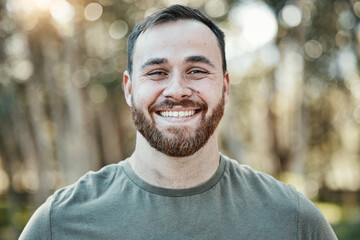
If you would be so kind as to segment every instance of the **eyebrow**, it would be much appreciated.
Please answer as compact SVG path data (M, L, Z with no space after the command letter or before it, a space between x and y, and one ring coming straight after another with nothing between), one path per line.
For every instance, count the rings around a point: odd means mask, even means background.
M215 66L209 59L204 56L199 55L197 56L190 56L185 59L185 62L198 63L196 62L204 63L209 65L213 68L215 68Z
M215 66L209 59L204 56L200 55L196 55L194 56L190 56L185 59L185 62L188 63L198 63L198 62L207 64L213 68L215 68ZM150 58L152 59L148 59L141 67L142 70L149 66L156 65L165 64L163 63L168 63L168 60L165 58Z
M143 69L147 67L152 65L156 65L163 64L168 62L168 60L164 58L152 58L148 60L141 66L141 69Z

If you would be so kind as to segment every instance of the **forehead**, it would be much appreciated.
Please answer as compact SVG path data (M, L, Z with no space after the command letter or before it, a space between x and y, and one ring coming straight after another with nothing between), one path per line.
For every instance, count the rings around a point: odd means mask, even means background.
M192 20L179 20L175 22L169 22L157 25L148 29L140 35L135 44L133 59L134 69L135 71L136 65L150 58L165 58L171 60L177 60L184 59L192 55L202 55L212 59L212 60L221 62L221 51L215 34L204 24L198 21Z

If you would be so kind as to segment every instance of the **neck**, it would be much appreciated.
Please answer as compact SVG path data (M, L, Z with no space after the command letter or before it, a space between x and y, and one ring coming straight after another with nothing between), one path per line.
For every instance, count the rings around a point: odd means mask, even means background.
M135 151L129 160L132 167L136 174L145 181L153 185L161 187L177 189L194 187L206 181L211 178L218 168L220 155L219 155L217 135L215 132L205 145L193 155L186 157L170 157L152 148L138 131Z

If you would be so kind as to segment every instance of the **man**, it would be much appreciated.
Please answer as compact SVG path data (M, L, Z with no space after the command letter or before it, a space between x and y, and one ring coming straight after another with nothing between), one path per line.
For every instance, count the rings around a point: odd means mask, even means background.
M132 111L132 115L138 130L135 150L131 157L119 163L107 166L95 173L90 172L74 184L58 191L45 202L35 213L21 235L20 239L204 239L336 239L335 234L318 209L292 187L282 183L267 175L253 170L219 154L216 128L223 114L225 105L229 100L229 76L226 69L223 33L209 20L196 10L178 5L174 5L149 17L137 25L129 38L128 47L128 68L123 77L126 100Z

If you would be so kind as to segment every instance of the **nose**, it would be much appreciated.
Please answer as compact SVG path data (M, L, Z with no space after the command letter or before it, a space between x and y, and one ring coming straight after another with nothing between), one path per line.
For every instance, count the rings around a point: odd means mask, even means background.
M173 73L171 77L168 80L167 85L163 92L163 95L167 98L171 98L175 100L181 100L190 97L192 93L192 90L190 89L186 80L180 73Z

